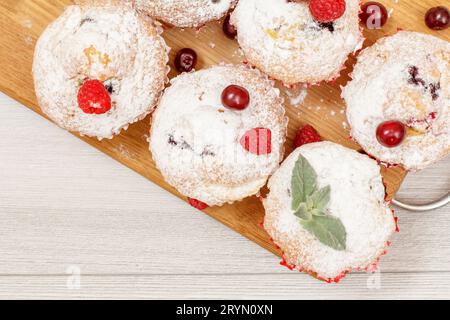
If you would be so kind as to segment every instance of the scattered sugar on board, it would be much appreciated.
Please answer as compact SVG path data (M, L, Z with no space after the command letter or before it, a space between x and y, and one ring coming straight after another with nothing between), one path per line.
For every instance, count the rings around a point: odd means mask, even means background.
M35 42L35 41L32 36L28 35L29 36L24 37L24 41L27 46L33 46Z
M118 152L121 156L127 159L131 159L130 160L138 158L137 154L133 151L132 151L126 146L122 144L119 144L118 146L114 148L114 151Z
M32 20L28 19L26 19L22 21L22 26L28 29L31 29L33 27L33 23Z
M291 90L286 90L286 95L288 96L291 106L296 107L296 108L302 105L307 95L307 85L303 85L299 88L301 89L295 88Z
M394 11L394 8L390 8L392 9L389 9L388 13L388 17L391 17Z

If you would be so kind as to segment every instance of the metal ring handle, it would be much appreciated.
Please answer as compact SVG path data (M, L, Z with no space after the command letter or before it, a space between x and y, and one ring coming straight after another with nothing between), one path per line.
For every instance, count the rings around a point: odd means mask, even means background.
M421 212L428 211L436 209L443 207L449 203L450 201L450 193L447 193L447 195L440 199L436 201L427 204L419 205L414 205L403 203L402 202L395 199L392 200L392 203L397 206L404 209L412 211Z

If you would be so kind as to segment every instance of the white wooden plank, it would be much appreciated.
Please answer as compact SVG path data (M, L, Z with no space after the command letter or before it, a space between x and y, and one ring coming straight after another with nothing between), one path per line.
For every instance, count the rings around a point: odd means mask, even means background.
M8 209L6 216L2 214L0 257L0 274L62 274L68 265L77 265L87 273L95 274L132 273L175 273L180 274L203 273L280 273L288 271L278 265L279 259L268 252L224 227L218 223L187 209L176 212L160 212L152 213L142 210L125 210L101 212L96 209L67 211L63 208L47 210L43 213L36 213L34 209L19 211ZM447 212L440 211L422 219L412 216L402 216L401 232L395 239L388 255L382 259L381 267L387 271L449 271L449 243L448 226L450 219ZM435 219L441 217L441 225L437 224Z
M450 207L428 213L415 213L399 212L401 232L395 238L389 255L382 260L381 290L367 289L367 282L379 279L363 274L351 275L338 285L326 285L307 276L286 270L278 265L278 258L167 193L158 187L23 107L0 95L0 219L0 294L4 298L110 297L145 298L415 298L448 298L450 255ZM409 177L402 192L405 198L423 201L440 195L444 189L449 189L449 159L428 170ZM67 268L80 268L82 284L81 290L67 290Z
M306 275L299 274L261 275L244 274L240 275L186 275L108 276L81 276L78 281L72 276L26 276L22 277L12 276L6 276L0 277L0 298L4 299L21 298L41 298L45 299L64 298L70 299L81 298L91 298L162 299L166 298L175 299L450 299L450 273L389 273L378 275L357 274L347 278L338 284L329 284L317 281Z
M436 164L419 172L411 173L407 176L398 195L399 199L415 204L427 203L431 200L438 199L450 192L450 157L449 157ZM450 212L450 208L447 208L449 213Z
M0 226L1 241L0 248L0 274L62 274L67 266L74 265L80 266L85 273L96 274L172 273L181 274L204 273L282 273L289 272L278 266L278 258L170 195L158 187L38 116L3 96L0 101L0 119L4 119L0 128L0 215L3 222ZM398 272L450 271L450 211L448 207L437 211L423 214L400 212L401 233L395 237L390 254L382 260L382 270ZM426 197L436 196L443 191L433 186L438 177L442 182L442 172L448 172L448 160L439 164L439 168L424 177L410 178L412 185L430 186L431 194L427 193ZM408 193L416 190L409 186Z

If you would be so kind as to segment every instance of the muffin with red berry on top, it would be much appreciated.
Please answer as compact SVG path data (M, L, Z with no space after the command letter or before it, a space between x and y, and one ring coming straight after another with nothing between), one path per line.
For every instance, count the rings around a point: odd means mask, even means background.
M299 131L299 136L306 135L302 141L306 143L292 152L269 180L268 187L270 191L263 203L265 209L264 228L283 252L283 264L292 269L309 273L318 278L330 282L338 282L347 272L360 270L373 271L379 259L386 251L390 238L396 229L396 221L388 204L385 200L385 189L377 162L355 151L331 142L309 142L319 140L311 130L310 126Z
M143 118L153 110L159 99L167 79L168 49L159 31L149 18L140 16L127 4L94 5L91 1L86 4L69 6L61 16L46 29L38 41L35 51L33 69L36 95L42 111L57 124L65 129L101 139L111 138L129 125Z
M360 56L351 76L353 80L344 88L342 93L347 105L347 116L351 129L352 136L370 155L387 164L399 164L410 170L420 170L449 154L450 148L450 43L432 36L414 32L400 31L395 35L381 39L373 46L364 50Z
M297 0L293 1L279 0L240 0L231 16L231 24L236 26L238 41L248 61L272 77L288 85L300 83L316 83L337 78L349 55L362 47L363 39L359 24L359 0Z
M287 128L287 119L279 90L273 87L273 83L258 71L244 66L221 65L205 70L183 74L172 80L171 86L167 88L153 117L150 139L150 149L157 166L167 182L189 198L192 205L200 208L234 202L257 193L277 167L282 159Z
M226 14L237 0L198 0L194 1L190 0L137 0L136 5L137 9L163 22L176 27L199 27L210 21L218 20Z

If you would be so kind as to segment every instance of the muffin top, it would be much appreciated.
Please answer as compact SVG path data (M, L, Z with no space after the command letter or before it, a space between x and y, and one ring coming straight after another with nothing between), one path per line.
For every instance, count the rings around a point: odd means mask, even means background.
M158 30L148 18L143 18L127 5L85 6L69 6L59 18L47 27L39 39L35 51L33 70L37 98L42 109L50 118L63 128L99 138L110 138L132 123L144 117L151 112L157 103L167 78L168 49ZM80 89L86 82L92 80L99 81L107 92L107 94L102 93L105 99L110 99L110 109L101 114L87 113L78 102ZM95 91L96 95L102 88L98 87Z
M229 9L233 6L236 1L234 0L171 0L136 0L136 5L137 9L144 12L150 16L176 27L198 27L210 21L219 19L225 15Z
M401 31L395 35L381 39L371 47L364 50L359 57L352 75L353 80L344 88L342 93L347 105L347 116L351 129L352 137L371 155L384 162L391 164L400 164L410 170L419 170L446 156L450 149L450 44L435 37L414 32ZM393 147L383 145L377 137L377 126L387 121L398 121L405 126L405 138L400 144Z
M250 195L256 194L277 167L283 156L283 146L286 134L287 120L279 90L273 87L271 82L258 71L243 66L221 65L205 70L184 74L172 80L171 86L165 91L160 104L154 115L151 131L150 146L153 158L166 180L183 194L211 205L218 205L239 200ZM226 108L222 101L222 92L230 85L239 86L247 90L249 98L248 106L242 110Z
M338 76L349 54L361 48L363 39L360 31L358 13L360 9L358 0L346 0L346 8L343 16L333 22L323 23L314 20L309 8L309 1L265 0L240 0L232 15L231 22L238 30L238 41L250 63L256 66L274 78L282 81L288 85L302 82L315 83L325 80L330 80Z
M311 273L322 279L337 279L347 272L352 270L369 268L385 250L388 241L395 229L395 223L392 212L385 200L385 191L379 167L375 161L355 151L331 142L310 143L296 149L282 164L269 181L268 186L270 191L263 203L266 211L264 227L283 252L287 264L293 268Z

